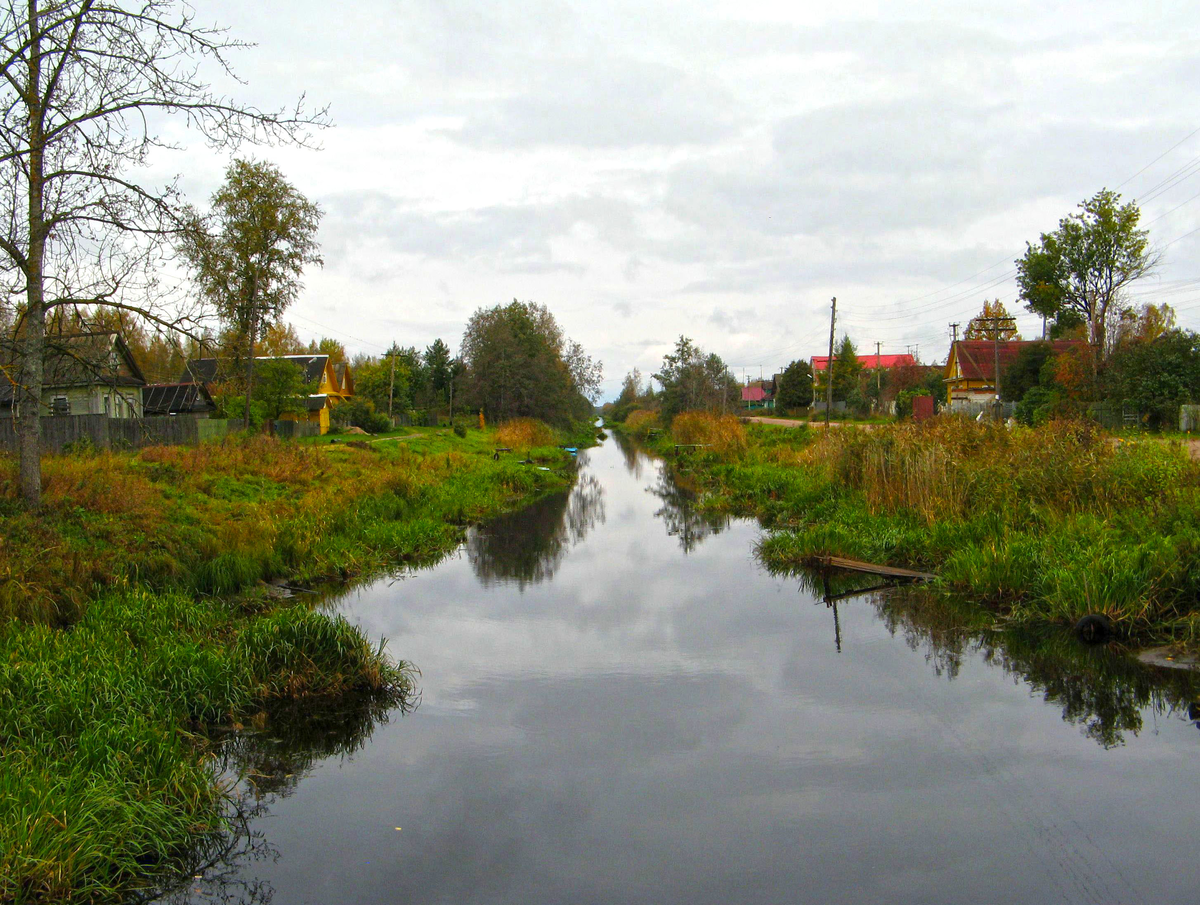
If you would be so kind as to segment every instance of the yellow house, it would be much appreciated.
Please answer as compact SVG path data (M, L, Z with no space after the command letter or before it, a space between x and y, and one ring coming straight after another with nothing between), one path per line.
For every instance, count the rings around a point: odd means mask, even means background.
M321 434L327 433L330 425L330 413L333 408L354 394L353 380L348 363L333 365L327 355L294 354L279 356L257 356L255 362L282 360L295 364L301 371L305 384L316 384L316 391L307 397L304 411L284 413L280 420L305 421L319 425ZM196 359L188 362L180 383L203 383L211 389L211 385L227 379L230 362L219 359Z
M1000 378L1003 382L1005 372L1018 358L1022 350L1038 341L1013 340L996 343L990 340L961 340L953 343L947 361L944 378L947 388L946 402L953 411L958 406L994 402L996 393L996 363L998 358ZM1048 343L1056 355L1083 344L1078 340L1061 340Z

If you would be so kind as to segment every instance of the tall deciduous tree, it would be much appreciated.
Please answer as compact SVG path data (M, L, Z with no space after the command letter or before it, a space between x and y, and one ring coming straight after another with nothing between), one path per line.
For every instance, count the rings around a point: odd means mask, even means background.
M240 45L220 30L197 26L185 0L146 0L130 5L92 0L8 0L0 5L0 246L0 264L9 294L24 296L19 324L18 437L21 494L28 506L40 502L40 411L46 314L56 307L86 303L138 310L159 325L179 326L184 316L149 305L157 294L155 257L163 236L176 228L176 186L152 187L138 182L133 173L155 149L167 147L151 130L159 112L174 113L216 146L231 146L245 140L302 139L315 120L299 110L271 114L216 94L199 74L200 59L229 75L226 54Z
M514 300L511 304L476 311L469 321L460 346L460 353L465 369L466 396L471 405L483 407L490 416L500 419L528 416L559 423L587 417L592 411L589 396L598 387L600 363L594 362L564 336L553 316L544 305Z
M225 184L211 197L211 212L206 218L192 212L182 246L202 295L216 306L219 313L240 338L244 355L245 424L250 425L255 345L299 294L305 265L322 263L316 237L321 211L289 183L275 166L266 162L235 160L227 167Z
M740 405L740 386L721 358L714 353L706 354L687 337L681 335L673 352L665 354L660 371L653 375L662 388L660 396L662 413L668 418L689 410L719 411Z
M1016 261L1018 283L1022 299L1030 311L1050 318L1083 321L1093 352L1093 370L1106 352L1110 322L1124 309L1123 292L1130 283L1152 271L1158 258L1150 249L1147 230L1139 229L1140 209L1133 203L1120 204L1120 194L1105 189L1079 205L1080 211L1060 220L1057 230L1042 234L1037 245L1028 244L1026 254Z
M964 333L964 339L968 340L1007 341L1020 340L1020 336L1010 314L999 298L992 300L985 300L980 314L971 318Z

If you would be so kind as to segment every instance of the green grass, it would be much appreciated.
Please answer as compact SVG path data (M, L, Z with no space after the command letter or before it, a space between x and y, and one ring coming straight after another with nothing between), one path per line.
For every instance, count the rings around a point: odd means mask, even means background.
M441 430L428 436L361 447L288 443L250 437L198 448L151 448L136 454L48 457L44 510L33 515L17 504L15 463L0 458L0 514L5 518L7 543L0 548L0 896L0 902L119 902L143 884L179 869L223 831L229 803L208 738L213 731L251 718L269 704L366 698L376 717L413 695L413 672L338 616L272 598L257 582L282 576L298 582L346 581L406 562L428 561L457 546L466 526L568 485L574 474L570 457L555 447L536 452L552 469L541 471L509 457L493 460L490 432L470 431L465 439Z
M1156 440L1118 443L1088 426L1056 423L1037 429L1013 429L948 418L925 424L831 433L750 426L748 451L741 455L687 454L676 457L677 467L691 472L707 488L706 504L756 516L771 530L758 551L765 561L785 568L827 553L936 572L942 588L982 604L1016 624L1070 624L1089 613L1105 613L1132 637L1193 639L1200 616L1200 468L1180 445ZM655 448L673 456L669 438L659 438Z

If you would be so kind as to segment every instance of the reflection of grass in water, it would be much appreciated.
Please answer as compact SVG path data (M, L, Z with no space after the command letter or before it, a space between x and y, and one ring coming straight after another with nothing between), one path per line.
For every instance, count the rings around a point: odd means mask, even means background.
M1087 646L1078 641L1070 631L1049 628L1034 630L998 626L991 614L971 602L924 586L898 586L882 591L870 591L872 577L834 570L822 571L787 565L768 564L769 571L796 579L804 590L819 600L848 594L866 588L868 592L849 598L871 603L891 635L900 635L911 650L921 652L936 674L952 680L958 676L965 657L975 652L985 661L1025 680L1048 701L1061 706L1063 721L1083 727L1085 734L1107 748L1123 744L1125 732L1139 733L1143 725L1143 711L1148 708L1156 714L1187 713L1200 695L1200 676L1192 672L1159 670L1138 663L1120 648Z
M417 706L414 696L389 692L347 695L335 699L276 703L250 720L252 728L219 732L214 738L215 765L220 773L234 782L225 799L226 818L222 829L202 835L191 848L176 879L168 878L151 894L155 901L167 903L192 901L197 890L207 900L238 901L244 905L270 902L273 892L269 885L240 875L247 863L277 859L278 855L263 832L252 827L253 820L265 816L274 800L291 795L318 762L334 757L346 757L362 749L371 738L376 727L386 723L393 712L408 713Z
M937 674L954 679L965 655L975 651L987 662L1025 680L1047 700L1060 706L1064 721L1082 727L1085 735L1107 748L1123 744L1125 732L1139 733L1143 725L1142 711L1149 709L1155 714L1186 713L1200 694L1200 677L1191 672L1155 669L1136 662L1120 648L1086 646L1068 631L1057 629L1030 630L994 627L977 606L932 590L912 587L872 596L871 601L890 632L901 635L912 650L922 650Z

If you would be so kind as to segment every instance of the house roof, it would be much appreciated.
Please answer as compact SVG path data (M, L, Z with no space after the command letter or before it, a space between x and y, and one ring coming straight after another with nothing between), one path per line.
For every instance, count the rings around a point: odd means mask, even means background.
M165 384L149 385L142 387L143 411L146 416L208 412L215 411L216 405L204 384L190 383Z
M906 353L901 354L856 356L858 361L862 364L864 368L873 369L877 368L890 369L912 366L917 364L916 360L913 355ZM828 370L829 356L815 356L810 360L814 372Z
M189 360L179 380L180 384L197 382L208 384L218 383L231 378L239 366L233 359L202 358ZM305 383L319 383L328 362L328 355L305 355L261 356L255 358L255 362L281 360L286 360L300 366Z
M75 334L48 334L45 338L44 368L42 386L44 390L99 385L119 387L142 387L146 381L130 350L118 333L109 331ZM11 406L15 393L15 381L18 377L19 350L10 341L0 346L0 405Z
M947 363L947 380L959 379L994 382L996 358L998 354L1001 376L1015 362L1023 349L1045 341L1038 340L1028 341L1013 340L996 343L990 340L960 340L953 344ZM1059 340L1048 343L1055 355L1086 344L1078 340ZM956 357L960 376L956 378L950 370Z
M327 406L328 402L328 396L324 394L309 395L306 399L306 409L309 411L319 411Z
M763 401L770 395L760 386L746 386L742 388L741 395L742 401L751 402Z

